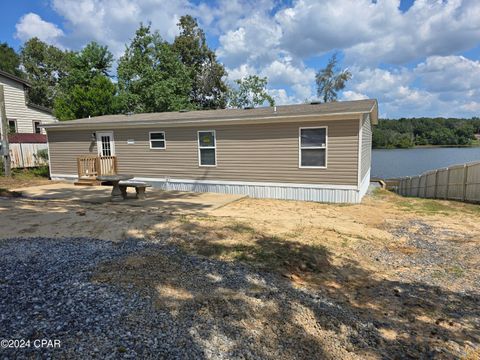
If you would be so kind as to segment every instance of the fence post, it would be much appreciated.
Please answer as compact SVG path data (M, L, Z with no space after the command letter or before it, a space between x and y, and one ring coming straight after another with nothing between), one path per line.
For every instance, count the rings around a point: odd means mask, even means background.
M426 175L424 174L422 174L422 177L426 178L425 179L424 187L424 191L423 198L426 198L427 194L427 179L428 179Z
M450 178L450 169L451 168L447 167L447 175L446 186L445 195L445 199L448 199L449 186Z
M465 201L466 199L467 182L468 172L468 165L466 164L464 165L463 182L463 188L462 201Z
M437 194L438 178L438 170L439 169L435 170L435 176L434 189L433 198L435 199L437 198Z

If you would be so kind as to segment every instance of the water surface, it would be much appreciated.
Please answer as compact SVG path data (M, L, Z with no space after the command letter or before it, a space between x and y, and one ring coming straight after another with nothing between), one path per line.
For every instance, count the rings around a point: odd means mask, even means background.
M371 177L388 178L417 175L430 170L463 163L475 161L480 161L480 147L465 147L461 148L425 148L403 149L374 149L372 155L372 170Z

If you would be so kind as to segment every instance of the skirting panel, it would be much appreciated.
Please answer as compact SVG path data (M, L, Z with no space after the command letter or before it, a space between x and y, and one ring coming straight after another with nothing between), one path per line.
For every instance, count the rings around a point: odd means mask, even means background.
M159 188L165 190L195 192L210 192L228 194L235 194L246 195L255 198L267 198L291 200L312 201L330 203L359 203L366 192L368 188L370 178L369 173L365 177L359 190L355 187L330 185L311 185L303 184L247 183L203 181L168 179L145 178L139 177L133 180L142 181L150 184L155 188ZM69 175L52 174L52 179L59 180L71 180L77 176Z
M281 185L274 185L270 184L266 185L258 184L236 184L191 182L172 180L151 181L154 179L148 179L136 178L136 180L148 182L154 187L168 190L198 192L211 192L229 194L237 194L246 195L255 198L267 198L293 200L311 201L333 203L357 203L361 201L358 189L350 189L328 188L326 185L324 188L310 187L298 187L297 183L295 186Z

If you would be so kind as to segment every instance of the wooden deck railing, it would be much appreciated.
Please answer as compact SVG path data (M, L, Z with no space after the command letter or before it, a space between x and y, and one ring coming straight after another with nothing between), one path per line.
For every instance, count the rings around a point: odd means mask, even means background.
M105 156L85 155L77 157L77 165L78 175L79 179L84 178L95 178L102 175L112 175L117 174L118 171L117 160L116 156Z

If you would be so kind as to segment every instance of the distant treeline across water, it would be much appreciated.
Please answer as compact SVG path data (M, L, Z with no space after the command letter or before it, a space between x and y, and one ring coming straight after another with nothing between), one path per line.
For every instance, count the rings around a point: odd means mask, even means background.
M387 119L380 119L378 125L374 127L373 136L373 148L411 148L415 146L429 145L442 146L466 146L480 143L479 139L476 138L476 134L480 134L480 118L476 117L470 119L452 118L427 118L402 118L397 120Z

